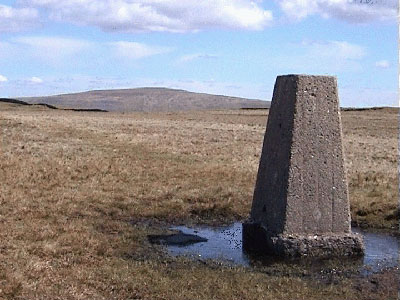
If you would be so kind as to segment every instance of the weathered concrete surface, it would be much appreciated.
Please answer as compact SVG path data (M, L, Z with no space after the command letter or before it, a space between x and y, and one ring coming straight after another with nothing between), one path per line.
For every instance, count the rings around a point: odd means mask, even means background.
M274 255L288 257L298 257L305 256L322 257L355 256L359 256L363 255L365 251L361 237L355 234L350 233L334 234L330 233L326 234L306 235L280 234L275 236L271 236L263 225L259 223L249 223L243 223L243 249L260 254Z
M337 240L342 236L346 240L353 239L354 244L361 249L355 252L362 253L362 243L359 237L351 234L348 190L344 165L341 123L336 78L327 76L288 75L278 77L275 84L273 99L270 110L259 167L249 223L243 227L243 238L245 247L251 245L255 226L260 226L259 231L264 232L268 240L268 246L272 252L279 252L277 245L288 242L288 237L295 237L300 241L300 248L313 248L304 245L314 245L333 249L332 241ZM324 246L313 242L316 235L334 237ZM348 243L343 243L343 250L335 251L336 255L342 251L348 256ZM280 237L280 241L272 242L272 238Z

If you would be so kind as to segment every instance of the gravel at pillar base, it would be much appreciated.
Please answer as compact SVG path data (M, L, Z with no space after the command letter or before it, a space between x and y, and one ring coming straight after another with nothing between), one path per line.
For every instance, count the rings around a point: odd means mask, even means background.
M351 233L348 190L343 153L342 131L336 78L329 76L288 75L277 77L266 130L249 221L243 224L243 246L245 250L255 250L275 255L288 256L355 256L362 255L364 251L362 240L359 235Z

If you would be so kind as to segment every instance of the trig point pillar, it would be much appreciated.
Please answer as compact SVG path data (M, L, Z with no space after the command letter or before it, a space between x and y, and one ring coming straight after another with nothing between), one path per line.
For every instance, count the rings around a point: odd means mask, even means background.
M250 218L248 222L243 224L243 248L281 256L345 256L362 255L365 250L360 236L351 232L349 201L343 153L341 120L340 115L336 78L328 76L288 75L277 77L267 125L254 195Z

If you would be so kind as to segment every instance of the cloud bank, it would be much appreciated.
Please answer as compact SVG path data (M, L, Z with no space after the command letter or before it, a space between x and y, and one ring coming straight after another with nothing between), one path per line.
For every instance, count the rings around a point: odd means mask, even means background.
M8 6L4 5L0 5L0 32L15 32L23 30L28 28L35 27L38 22L39 16L38 11L33 8L15 8Z
M397 0L316 0L276 0L284 13L292 20L297 21L301 20L309 16L316 15L322 16L324 18L333 18L352 23L366 23L372 21L377 21L394 20L397 15Z
M272 10L264 9L264 5L271 4L266 0L204 0L200 1L190 0L181 1L175 0L32 0L17 0L14 6L0 5L0 32L13 32L33 29L39 24L44 24L50 20L75 24L81 26L93 26L108 32L172 32L176 33L193 32L211 29L240 30L263 30L274 22ZM274 0L286 17L293 21L299 21L308 17L316 15L326 18L331 18L353 23L365 23L375 21L395 20L397 15L397 0Z
M79 25L96 26L105 31L136 32L156 31L161 32L192 32L207 29L221 28L226 29L261 30L271 23L273 18L271 11L263 9L257 1L237 0L204 0L200 1L190 0L181 1L175 0L103 0L99 1L89 0L20 0L18 4L31 9L40 9L45 11L52 20L67 21Z

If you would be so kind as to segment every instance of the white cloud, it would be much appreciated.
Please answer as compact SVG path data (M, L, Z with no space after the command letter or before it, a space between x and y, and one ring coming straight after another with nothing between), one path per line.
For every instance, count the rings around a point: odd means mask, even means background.
M32 8L15 8L8 6L0 4L0 32L14 32L29 29L36 26L39 20L39 15L36 9Z
M319 15L325 18L334 18L353 23L363 23L375 20L395 20L397 13L397 0L374 0L370 1L362 0L308 0L276 0L285 14L292 20L300 20L311 15Z
M253 30L261 30L271 23L273 18L271 11L263 9L256 1L240 0L187 0L183 1L173 0L104 0L100 1L88 0L20 0L20 3L28 7L45 9L51 18L60 21L68 21L76 24L96 26L106 31L116 31L129 32L152 31L182 32L195 31L214 28Z
M19 57L33 57L42 61L53 64L65 63L67 58L69 58L79 53L80 55L85 50L89 49L92 45L92 43L84 40L60 37L52 36L20 36L10 40L9 45L14 49L14 53L18 53Z
M12 39L12 41L16 43L25 45L37 50L44 52L45 55L51 55L56 54L60 56L73 54L87 48L91 45L90 42L83 40L69 38L59 37L37 36L25 36Z
M360 73L363 69L363 62L368 53L366 48L360 45L344 41L329 40L327 41L304 41L296 43L281 44L283 54L278 54L268 60L268 68L274 68L279 70L283 73L294 73L330 75L341 73ZM292 49L297 49L289 56L285 54Z
M302 45L307 48L310 54L320 59L325 57L329 57L338 60L359 60L366 56L366 49L362 46L344 41L303 41Z
M115 42L109 43L110 46L113 47L117 56L130 59L138 59L147 57L170 52L174 49L168 47L152 46L142 43L122 41Z
M7 82L8 81L7 77L3 76L4 75L0 75L0 82Z
M43 83L43 80L41 78L37 77L31 77L29 80L30 83L37 84Z
M195 54L190 54L182 56L179 60L179 62L186 63L184 62L188 62L199 59L204 59L208 60L211 59L215 59L219 57L216 55L207 54L197 53L193 53Z
M380 60L382 61L377 61L375 64L376 67L381 68L389 68L390 66L390 65L389 61L385 60Z
M10 40L0 43L0 63L4 61L10 63L33 65L37 68L48 67L56 68L60 70L63 68L73 68L80 67L93 69L101 65L122 64L126 67L127 60L136 60L173 51L174 48L127 41L103 42L78 39L56 36L19 36L8 39ZM39 78L26 78L25 83L41 83ZM93 59L94 55L96 59Z

